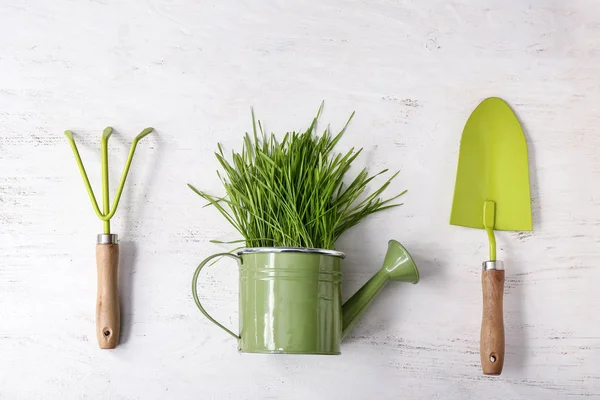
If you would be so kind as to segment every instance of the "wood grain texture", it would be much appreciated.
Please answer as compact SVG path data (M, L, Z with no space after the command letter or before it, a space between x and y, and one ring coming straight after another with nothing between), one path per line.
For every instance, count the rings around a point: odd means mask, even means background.
M119 344L120 330L120 312L118 282L119 244L96 244L97 275L98 277L97 290L96 315L96 331L98 344L101 349L113 349Z
M480 340L480 354L482 370L485 375L500 375L504 364L505 342L505 337L503 315L503 300L505 271L501 270L491 270L487 271L482 271L482 285L483 303L482 322Z
M551 1L391 1L375 0L269 1L40 0L0 3L0 400L76 399L361 400L377 395L377 399L600 399L600 298L597 287L600 280L600 110L600 3L595 0ZM223 192L216 175L215 142L221 142L226 153L239 148L244 132L251 132L250 106L269 132L305 129L323 99L326 103L319 128L341 129L353 109L357 111L338 149L364 148L355 168L401 170L389 193L407 190L402 206L377 215L345 234L337 247L348 255L343 264L343 292L346 299L380 267L389 239L399 240L415 259L422 276L419 285L389 284L344 341L340 357L262 357L237 354L235 341L204 318L195 306L190 291L192 273L203 257L230 248L209 243L209 239L237 240L236 232L186 187L187 182L220 196ZM504 306L506 357L501 377L482 376L480 363L481 271L477 264L487 256L486 232L448 225L461 135L466 119L481 100L492 95L502 97L512 106L524 126L530 155L534 231L529 233L497 232L498 256L506 265ZM73 130L94 189L100 195L100 134L109 125L116 129L108 144L112 200L132 138L148 125L157 129L139 144L111 230L120 236L121 341L116 351L99 351L95 332L96 268L93 247L103 224L95 217L63 131ZM237 328L237 274L225 260L202 273L199 293L212 293L202 302L215 318Z

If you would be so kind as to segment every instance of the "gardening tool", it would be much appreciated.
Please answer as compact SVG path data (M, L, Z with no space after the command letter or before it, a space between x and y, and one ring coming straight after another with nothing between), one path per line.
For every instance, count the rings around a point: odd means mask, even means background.
M119 341L120 331L120 311L117 278L119 254L118 235L110 233L110 220L114 215L120 200L127 176L138 142L153 131L153 128L146 128L135 138L131 146L130 150L112 206L110 206L109 197L108 160L108 140L114 131L108 126L103 132L101 142L102 188L103 211L100 210L85 170L71 131L65 131L65 135L69 141L93 207L96 214L103 222L104 228L103 233L97 235L96 255L98 279L96 317L97 340L100 348L105 349L111 349L116 347Z
M346 256L342 252L330 250L301 248L246 248L235 253L223 253L211 255L200 264L193 275L192 292L196 304L204 316L238 340L238 349L245 353L340 354L340 342L389 280L408 282L415 284L420 280L416 265L404 247L395 240L391 240L381 269L342 306L341 297L341 260ZM233 258L238 261L240 271L239 296L239 335L231 331L209 315L200 302L197 291L197 280L202 269L210 260L221 256Z
M480 354L483 373L487 375L500 375L504 361L504 334L503 311L504 267L502 261L496 260L496 244L494 230L532 231L532 222L527 148L524 134L519 121L506 102L499 98L491 97L481 102L473 112L466 123L461 140L456 182L451 214L450 224L486 230L489 242L489 260L482 263L483 310L480 343Z

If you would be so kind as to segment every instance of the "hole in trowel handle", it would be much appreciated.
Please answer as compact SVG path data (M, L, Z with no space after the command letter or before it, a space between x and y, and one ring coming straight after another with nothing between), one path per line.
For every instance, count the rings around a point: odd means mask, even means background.
M103 332L103 333L105 337L109 337L111 335L111 331L109 329L105 329Z
M491 355L490 353L489 359L491 363L495 363L497 360L497 358L495 354L493 352Z

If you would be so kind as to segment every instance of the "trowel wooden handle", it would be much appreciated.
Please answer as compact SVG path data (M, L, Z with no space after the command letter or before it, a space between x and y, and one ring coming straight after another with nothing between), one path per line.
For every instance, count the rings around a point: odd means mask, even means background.
M483 310L480 343L480 354L483 373L487 375L500 375L502 371L504 360L505 339L503 317L503 302L504 282L505 274L504 270L484 270L482 272Z
M96 327L98 344L101 349L112 349L116 347L119 341L120 331L120 312L117 279L118 274L119 244L96 244L96 254L98 277L96 314Z

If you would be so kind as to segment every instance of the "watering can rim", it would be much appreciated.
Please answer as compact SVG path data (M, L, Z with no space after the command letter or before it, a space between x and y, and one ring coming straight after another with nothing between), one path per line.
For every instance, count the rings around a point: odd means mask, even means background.
M325 255L342 258L343 259L345 258L345 254L341 251L315 248L307 248L285 247L251 247L249 248L244 248L236 252L237 256L242 256L244 254L267 253L293 253L316 254Z

